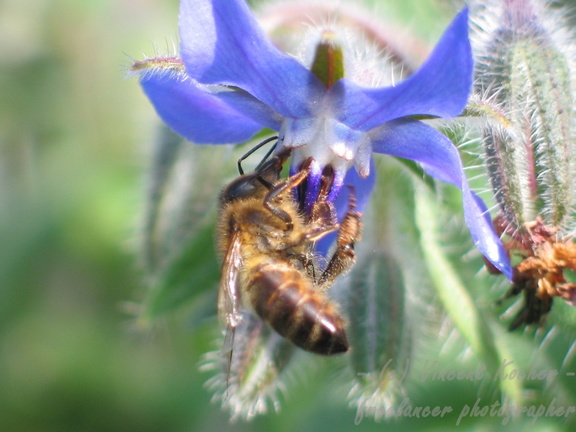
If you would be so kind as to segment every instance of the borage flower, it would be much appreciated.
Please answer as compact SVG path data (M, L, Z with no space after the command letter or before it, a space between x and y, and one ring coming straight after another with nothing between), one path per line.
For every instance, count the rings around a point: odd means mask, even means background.
M135 63L132 70L141 73L142 86L161 117L176 132L197 144L243 143L265 127L280 132L278 149L293 148L292 171L297 170L304 159L313 158L312 171L307 181L305 198L307 209L316 200L323 172L332 171L334 178L328 198L334 202L344 184L355 185L360 211L367 202L375 181L375 173L371 163L372 152L383 153L419 162L429 175L462 189L465 219L476 245L488 260L510 278L511 270L507 256L493 228L485 205L469 188L458 152L447 137L413 117L418 116L449 118L458 115L466 105L472 82L473 61L468 36L468 18L466 9L459 14L446 31L428 59L418 71L396 86L380 88L363 87L341 76L338 71L327 77L305 67L294 58L282 53L268 40L244 0L181 0L179 24L182 58L156 58Z

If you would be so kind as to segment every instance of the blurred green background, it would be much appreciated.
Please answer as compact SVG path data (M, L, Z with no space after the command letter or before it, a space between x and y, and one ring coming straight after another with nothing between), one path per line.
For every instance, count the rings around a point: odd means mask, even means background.
M259 430L297 431L328 430L441 430L443 421L404 419L381 425L369 419L354 427L355 410L346 408L346 390L332 391L328 372L292 386L280 413L265 416L250 424L229 425L226 413L210 403L211 393L202 386L209 376L197 370L203 353L214 348L212 341L218 323L214 319L192 325L184 312L168 318L152 331L135 331L131 312L144 292L144 276L138 265L139 226L144 196L144 175L158 124L157 117L135 81L123 79L131 59L171 51L177 39L177 0L0 0L0 431L33 432ZM449 18L428 2L416 0L391 8L408 21L423 23L418 27L437 36ZM473 401L477 390L463 383L451 385L432 383L416 393L424 400L457 404L462 394ZM477 421L462 430L500 430L499 421ZM563 430L562 422L542 421L538 430Z

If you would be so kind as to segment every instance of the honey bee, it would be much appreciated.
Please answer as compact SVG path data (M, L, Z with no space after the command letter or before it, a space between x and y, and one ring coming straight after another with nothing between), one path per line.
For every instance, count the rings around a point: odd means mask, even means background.
M317 354L330 355L346 352L349 347L345 330L345 322L334 303L327 298L326 291L336 279L350 268L355 261L354 244L359 240L361 231L361 214L356 211L354 195L350 193L349 208L341 224L338 224L334 205L327 200L329 181L324 182L319 197L308 217L300 209L293 191L309 176L310 164L304 164L296 174L284 179L280 177L282 167L291 152L283 151L262 164L255 172L238 177L221 192L217 244L222 263L222 271L218 299L219 316L229 331L233 332L240 323L244 306L259 317L278 333L300 348ZM325 268L321 268L314 252L314 243L328 234L337 231L336 249Z

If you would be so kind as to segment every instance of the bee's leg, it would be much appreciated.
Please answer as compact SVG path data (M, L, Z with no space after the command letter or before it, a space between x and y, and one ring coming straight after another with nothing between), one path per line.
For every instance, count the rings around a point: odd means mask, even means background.
M308 175L310 169L305 169L298 172L284 181L277 184L272 187L264 199L263 206L277 217L286 223L286 230L290 232L293 228L293 222L291 216L285 211L278 206L275 205L274 201L282 198L283 195L290 192L293 188L298 186Z
M317 270L315 265L313 253L295 253L291 251L287 251L287 256L292 263L303 270L304 270L311 280L316 280L316 276Z
M310 219L310 223L312 226L325 227L333 227L338 228L337 214L334 206L332 202L326 201L320 201L314 203L312 207Z
M333 203L328 200L329 192L333 184L334 178L334 173L332 168L328 166L323 173L321 180L321 185L317 200L313 203L308 221L310 227L307 231L305 239L309 241L316 241L328 234L339 229L336 210Z
M321 178L321 186L316 200L312 206L308 221L309 228L305 239L309 241L316 241L328 234L339 229L336 210L333 203L328 200L329 194L334 181L334 171L329 165L324 171Z
M349 270L354 263L356 258L354 249L355 243L360 240L362 228L361 215L356 209L356 198L351 187L349 198L349 207L346 213L338 231L337 242L337 248L331 258L326 268L318 280L318 284L322 290L326 290L334 281L337 277Z
M330 233L338 230L340 226L338 225L336 215L332 214L333 204L325 201L324 203L315 203L313 210L314 213L323 213L323 215L312 219L308 225L306 230L290 242L285 241L284 245L284 249L288 249L297 245L314 243Z

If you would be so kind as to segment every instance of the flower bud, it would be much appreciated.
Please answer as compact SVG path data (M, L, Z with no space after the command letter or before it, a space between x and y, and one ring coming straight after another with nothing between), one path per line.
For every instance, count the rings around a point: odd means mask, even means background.
M376 420L386 416L393 411L398 393L402 392L401 384L408 372L410 348L412 340L408 322L405 313L405 299L406 289L399 265L391 255L380 252L363 255L352 272L350 283L353 288L347 291L347 315L351 317L348 328L348 334L351 344L350 363L355 379L349 395L350 404L358 409L357 420L365 415L373 416Z
M335 39L336 35L329 31L324 31L322 35L321 41L317 44L314 58L311 70L327 88L330 88L335 82L344 77L344 64L342 48L338 44Z
M574 286L565 279L564 270L573 270L576 256L573 239L574 207L576 201L574 184L576 179L575 116L574 58L563 17L556 11L545 9L546 4L537 0L501 0L475 5L473 9L478 30L476 36L476 95L469 111L488 117L483 132L483 143L486 154L486 164L494 195L500 209L495 224L500 233L509 236L505 246L516 263L512 287L507 297L523 293L525 304L511 324L512 329L525 324L538 323L550 311L553 297L561 297L570 302L574 301Z
M223 408L230 410L231 421L238 419L249 420L272 409L277 412L280 407L277 394L282 387L281 378L296 349L291 343L277 334L268 330L260 319L246 312L242 317L242 323L233 330L228 329L223 350L210 353L206 356L206 363L201 369L206 370L216 370L217 374L207 382L207 386L214 392L214 401L221 401Z
M147 275L148 290L139 314L139 319L143 324L147 324L210 291L218 283L220 270L213 244L216 197L218 197L221 172L212 168L222 159L224 152L188 145L166 127L159 133L154 147L148 175L140 240L142 264Z
M558 32L550 28L558 25L558 21L548 22L551 17L541 10L535 0L502 0L497 28L484 35L485 41L477 50L476 84L477 96L482 103L493 108L491 118L484 131L484 144L487 157L487 166L495 197L510 229L517 229L541 216L545 224L559 228L566 228L571 218L571 209L575 202L574 175L574 94L570 59L558 36ZM480 23L480 29L486 30L490 23Z

